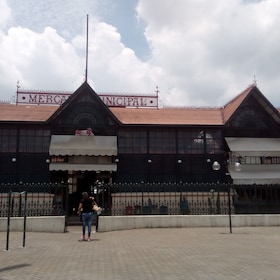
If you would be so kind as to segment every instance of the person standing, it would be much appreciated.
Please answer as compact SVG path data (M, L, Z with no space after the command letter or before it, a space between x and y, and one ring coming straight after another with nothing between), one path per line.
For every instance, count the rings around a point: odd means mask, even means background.
M82 235L81 240L84 240L91 241L91 231L93 215L93 202L92 198L90 198L87 192L83 192L82 194L82 198L79 204L78 210L78 214L81 215L82 215ZM86 237L86 228L88 232L87 240Z

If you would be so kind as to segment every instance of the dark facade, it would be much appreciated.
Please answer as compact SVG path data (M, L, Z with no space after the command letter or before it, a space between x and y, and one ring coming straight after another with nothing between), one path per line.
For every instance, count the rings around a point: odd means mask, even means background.
M72 188L70 192L79 194L85 189L90 189L98 180L108 184L131 182L135 183L148 182L165 183L171 182L194 183L234 183L235 179L241 181L230 172L229 165L239 160L242 165L252 165L255 159L255 164L268 166L270 160L271 165L280 166L280 147L276 144L273 151L269 149L261 151L251 151L249 146L247 155L237 157L237 151L232 150L227 139L251 139L252 143L256 139L272 139L280 144L280 116L278 111L264 96L254 84L222 108L215 109L216 119L212 122L213 109L203 110L199 112L204 121L189 121L187 113L185 118L181 115L171 123L162 123L160 116L161 109L150 109L153 115L159 114L159 122L130 122L130 115L125 112L126 108L122 108L122 115L115 113L114 109L107 107L88 84L84 83L69 99L43 120L37 121L24 115L22 119L13 120L5 119L2 114L0 121L0 179L2 184L12 183L53 182L68 182ZM84 130L91 128L94 136L76 136L80 137L115 136L117 140L117 153L82 155L78 153L60 154L50 154L51 137L55 135L66 135L74 137L77 130ZM266 177L256 181L254 176L246 173L244 178L244 184L259 183L280 183L280 174ZM53 164L57 165L61 163L75 163L61 169L57 168L52 168ZM220 170L214 170L212 164L217 161L220 165ZM141 109L135 108L135 114L144 115ZM14 105L15 115L19 109L23 105ZM97 167L105 163L109 166L104 169ZM37 110L42 105L35 105ZM262 162L255 158L261 158Z

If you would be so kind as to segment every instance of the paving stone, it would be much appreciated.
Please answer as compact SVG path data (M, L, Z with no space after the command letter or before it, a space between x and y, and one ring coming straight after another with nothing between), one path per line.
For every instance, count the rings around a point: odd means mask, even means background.
M280 269L279 264L280 252L279 248L280 242L279 227L270 227L232 228L234 233L230 234L228 228L171 228L127 230L101 233L94 233L91 242L80 242L81 228L76 226L68 227L68 233L42 233L26 232L26 246L22 248L23 232L10 232L9 251L6 250L6 232L0 232L0 280L29 279L62 279L73 280L82 279L116 280L120 279L125 280L151 279L155 280L176 279L222 280L237 279L265 279L276 280L280 279Z

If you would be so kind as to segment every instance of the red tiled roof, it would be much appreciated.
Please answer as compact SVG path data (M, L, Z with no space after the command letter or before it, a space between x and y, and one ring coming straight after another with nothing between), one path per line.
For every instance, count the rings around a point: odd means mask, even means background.
M58 106L35 105L26 105L4 104L0 104L0 121L45 121L57 110Z
M163 108L159 109L147 108L121 108L113 107L109 108L116 117L124 124L155 124L165 125L163 124L172 125L170 124L179 125L223 125L221 108ZM46 121L60 106L31 105L0 104L0 121Z
M222 114L220 108L162 108L158 109L138 108L113 108L109 108L115 116L124 124L129 124L166 125L223 125Z
M222 125L227 121L250 92L257 85L252 85L245 90L227 104L221 108L210 108L180 107L160 108L156 109L152 108L126 108L110 107L109 109L121 123L125 124L148 125ZM60 106L34 105L15 105L2 103L4 104L0 104L0 121L46 121Z

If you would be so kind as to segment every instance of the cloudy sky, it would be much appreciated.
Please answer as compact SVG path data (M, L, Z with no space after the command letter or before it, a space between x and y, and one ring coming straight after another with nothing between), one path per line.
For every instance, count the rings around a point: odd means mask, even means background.
M274 106L280 107L280 0L117 0L0 0L0 100L10 101L15 94L17 81L22 89L68 91L73 92L83 83L85 74L86 18L89 14L89 53L88 82L96 92L124 93L129 94L146 93L153 94L158 86L161 106L221 106L225 104L256 80L258 87Z

